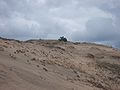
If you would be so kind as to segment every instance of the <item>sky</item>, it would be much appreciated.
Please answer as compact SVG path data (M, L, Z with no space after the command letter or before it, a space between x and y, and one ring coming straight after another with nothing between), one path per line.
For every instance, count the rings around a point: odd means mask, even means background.
M120 27L119 29L120 23L120 0L0 0L0 36L3 37L22 40L33 39L37 38L44 39L57 39L61 36L65 36L68 40L73 41L74 41L95 42L105 44L111 45L116 47L120 47L120 38L119 40L120 34Z

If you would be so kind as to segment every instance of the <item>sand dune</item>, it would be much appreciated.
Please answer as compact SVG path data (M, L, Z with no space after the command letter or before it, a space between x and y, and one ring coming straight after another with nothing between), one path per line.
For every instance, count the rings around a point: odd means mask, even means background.
M87 43L83 43L61 42L53 40L38 40L20 41L1 38L0 39L0 90L120 90L120 51L111 47L102 45L93 44Z

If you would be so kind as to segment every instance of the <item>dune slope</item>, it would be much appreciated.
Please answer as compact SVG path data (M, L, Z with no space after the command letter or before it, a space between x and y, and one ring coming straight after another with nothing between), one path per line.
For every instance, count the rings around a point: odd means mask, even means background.
M94 44L87 43L83 43L61 42L53 40L33 40L25 41L25 42L1 38L0 41L0 90L120 90L120 51L116 49L106 46Z

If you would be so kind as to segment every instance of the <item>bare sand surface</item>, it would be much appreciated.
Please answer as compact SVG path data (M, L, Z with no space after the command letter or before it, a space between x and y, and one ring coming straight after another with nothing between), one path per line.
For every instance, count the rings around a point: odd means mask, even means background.
M39 40L19 41L7 39L0 38L0 90L120 90L120 51L111 47L107 46L88 43L79 43L65 42L61 42L53 40Z

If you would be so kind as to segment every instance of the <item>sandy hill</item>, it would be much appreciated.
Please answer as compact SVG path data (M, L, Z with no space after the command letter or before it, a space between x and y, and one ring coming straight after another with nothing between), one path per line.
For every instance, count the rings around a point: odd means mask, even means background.
M38 40L20 41L1 38L0 39L0 90L120 90L120 51L111 47L100 45L87 43L83 43L61 42L53 40Z

